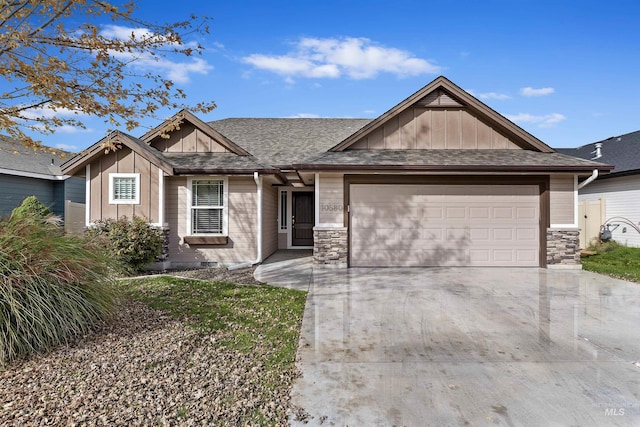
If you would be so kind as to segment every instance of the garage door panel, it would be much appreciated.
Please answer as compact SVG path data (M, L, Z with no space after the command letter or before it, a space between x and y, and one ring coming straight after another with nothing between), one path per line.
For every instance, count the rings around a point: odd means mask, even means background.
M456 186L440 185L382 185L352 184L350 190L351 266L432 266L443 265L539 266L539 191L536 185L519 186L515 185L494 186L486 185Z

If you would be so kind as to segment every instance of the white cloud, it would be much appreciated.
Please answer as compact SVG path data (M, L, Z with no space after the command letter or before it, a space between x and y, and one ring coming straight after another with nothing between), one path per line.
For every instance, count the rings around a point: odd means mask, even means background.
M73 110L66 108L58 108L54 109L46 105L42 107L36 108L32 108L25 110L21 112L21 116L26 119L34 120L39 119L50 119L54 117L65 117L82 116L86 116L86 114L82 112L77 110Z
M94 132L94 130L90 128L83 129L83 128L71 126L69 125L63 125L55 128L55 132L56 134L61 133L70 134L85 133L89 133Z
M441 67L435 65L424 59L414 57L411 53L400 49L381 46L366 38L355 38L347 37L338 39L334 38L321 39L317 38L302 38L295 45L295 51L285 55L276 55L254 54L244 57L243 61L259 69L270 71L287 77L324 78L337 78L345 75L353 79L363 79L376 77L379 73L388 73L400 76L412 76L424 74L436 74L441 71Z
M505 115L508 119L516 123L526 123L537 124L541 128L545 128L552 127L561 122L567 119L563 114L557 113L553 113L545 115L534 115L526 113L520 113L516 115Z
M525 87L520 89L520 93L522 96L533 97L540 96L544 96L552 94L555 92L555 89L551 87L537 88L527 87Z
M55 145L55 148L67 151L75 152L76 151L78 147L75 145L73 145L61 143Z
M316 114L308 113L299 113L294 115L286 117L287 118L320 118L320 116Z
M493 92L490 92L486 93L482 93L478 95L479 98L484 99L488 99L503 100L510 99L510 96L506 94L499 93Z
M197 74L206 75L214 67L202 58L190 57L188 61L183 62L170 60L162 56L139 52L124 52L110 51L111 55L118 58L131 61L130 66L144 71L151 71L162 75L173 82L182 84L190 81L191 74ZM132 28L113 25L106 25L99 35L101 35L108 38L122 40L131 38L132 35L141 40L157 37L157 35L144 28ZM196 43L190 42L184 44L180 47L196 47ZM178 47L174 42L166 41L165 45L168 47Z

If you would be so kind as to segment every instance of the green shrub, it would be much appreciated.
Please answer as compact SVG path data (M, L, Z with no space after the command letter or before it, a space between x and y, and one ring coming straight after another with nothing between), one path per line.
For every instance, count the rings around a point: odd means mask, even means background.
M117 260L129 270L134 272L139 271L145 266L155 261L161 254L163 243L162 231L150 225L145 218L135 217L130 221L124 217L117 220L108 219L97 222L88 232L91 237L104 241L112 257Z
M28 209L22 209L20 214L0 220L0 365L5 365L10 360L49 348L68 341L72 337L88 332L96 323L105 318L114 306L117 297L111 273L111 262L99 247L85 239L65 235L54 216L43 217Z
M39 217L45 218L52 214L49 208L39 201L36 197L32 195L24 199L20 206L16 207L12 212L11 217L22 217L28 214L32 214Z

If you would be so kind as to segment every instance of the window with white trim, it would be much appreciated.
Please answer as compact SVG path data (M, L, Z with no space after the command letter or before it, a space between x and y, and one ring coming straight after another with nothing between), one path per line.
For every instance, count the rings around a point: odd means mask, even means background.
M227 194L226 181L223 179L193 179L191 183L190 224L190 234L195 235L227 235Z
M287 230L287 191L281 191L280 196L280 229L283 230Z
M109 173L109 204L139 204L140 196L140 173Z

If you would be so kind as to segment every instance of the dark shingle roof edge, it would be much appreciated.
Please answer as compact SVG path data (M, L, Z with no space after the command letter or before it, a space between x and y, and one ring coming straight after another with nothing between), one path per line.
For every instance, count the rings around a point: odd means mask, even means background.
M352 150L340 152L329 152L299 164L294 165L297 169L306 170L330 170L347 169L370 170L393 169L400 170L491 171L498 172L533 171L554 171L561 172L578 171L585 172L597 169L605 173L611 170L613 166L605 164L564 155L559 153L544 153L525 150L460 150Z

